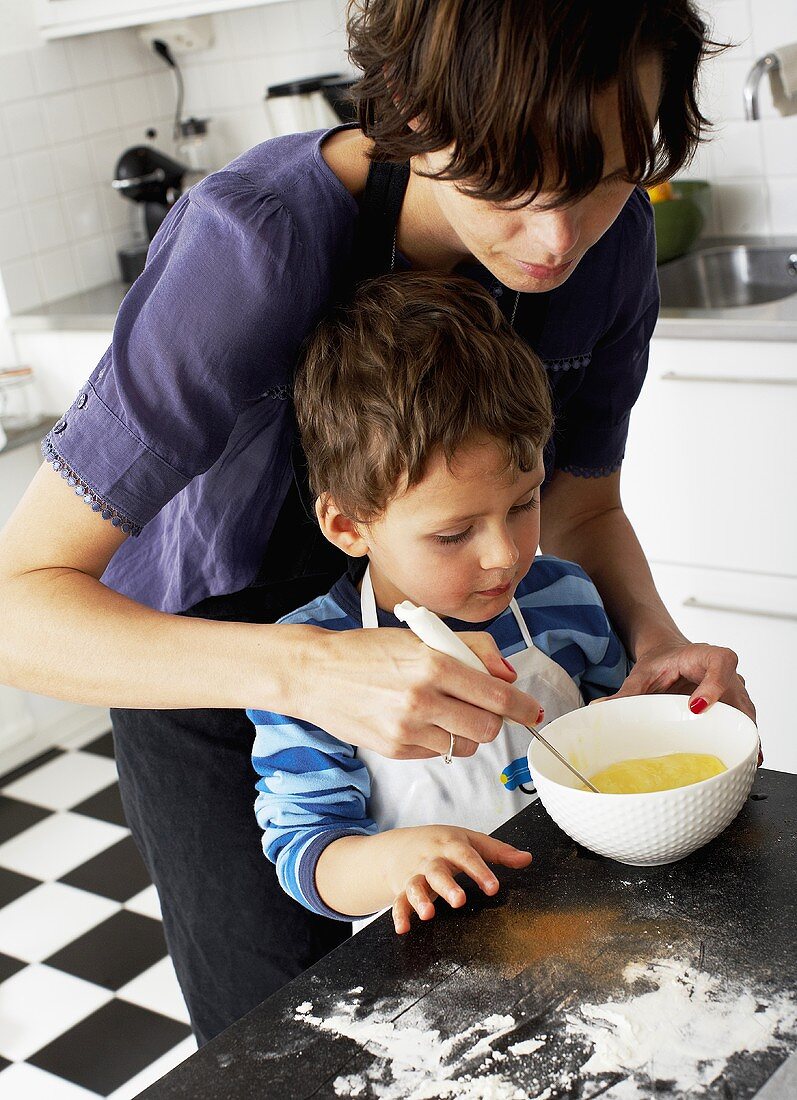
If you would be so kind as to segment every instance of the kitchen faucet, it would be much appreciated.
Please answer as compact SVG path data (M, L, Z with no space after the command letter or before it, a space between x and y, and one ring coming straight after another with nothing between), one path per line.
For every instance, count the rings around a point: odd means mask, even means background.
M744 100L745 120L759 120L758 98L760 82L764 74L780 69L780 62L777 56L773 54L767 54L757 59L746 78L743 92Z

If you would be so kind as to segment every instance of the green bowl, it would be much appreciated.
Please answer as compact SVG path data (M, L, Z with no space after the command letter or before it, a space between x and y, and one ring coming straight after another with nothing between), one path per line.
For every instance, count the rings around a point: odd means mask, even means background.
M657 249L657 263L664 263L688 252L697 240L704 226L709 184L704 181L672 181L674 198L653 204Z

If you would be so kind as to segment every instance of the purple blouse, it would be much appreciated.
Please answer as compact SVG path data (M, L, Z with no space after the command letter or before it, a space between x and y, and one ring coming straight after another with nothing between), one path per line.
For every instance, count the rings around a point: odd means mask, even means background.
M91 508L129 534L104 573L104 583L151 607L180 612L209 596L235 592L249 585L257 573L291 478L292 373L299 346L337 290L352 249L358 205L320 155L321 132L281 137L257 146L190 189L171 210L150 247L146 268L122 302L109 348L76 398L42 443L43 453ZM652 214L645 194L635 190L612 227L586 255L564 285L548 294L543 320L535 320L532 343L550 371L558 428L546 463L582 476L600 476L620 467L630 413L645 377L648 342L659 310ZM515 326L520 333L532 325L532 295L522 298ZM500 297L503 289L483 267L462 267Z

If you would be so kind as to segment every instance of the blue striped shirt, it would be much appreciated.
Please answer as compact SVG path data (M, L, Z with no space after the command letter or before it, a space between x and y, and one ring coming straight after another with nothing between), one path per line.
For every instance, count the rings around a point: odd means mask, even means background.
M262 830L264 853L276 866L279 881L288 894L313 911L339 919L348 919L325 905L315 886L315 866L326 845L344 835L367 835L379 832L379 824L369 816L370 777L365 764L358 760L355 748L312 724L267 711L248 710L256 730L252 760L259 777L255 813ZM560 665L578 685L585 702L616 692L626 677L629 663L622 645L613 630L595 587L579 565L548 556L539 556L514 595L536 647ZM351 576L345 576L325 595L286 616L280 622L308 624L332 630L361 629L360 596ZM507 658L525 647L510 608L485 625L446 620L456 630L483 630L491 634L501 652ZM403 626L391 613L378 610L379 626Z

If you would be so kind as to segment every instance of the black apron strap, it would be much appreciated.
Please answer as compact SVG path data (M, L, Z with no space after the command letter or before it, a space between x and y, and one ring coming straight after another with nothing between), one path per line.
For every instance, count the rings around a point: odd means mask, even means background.
M351 260L349 286L390 271L397 223L410 175L409 163L397 164L381 162L371 162L365 189L360 202L360 211L355 231L354 245Z

